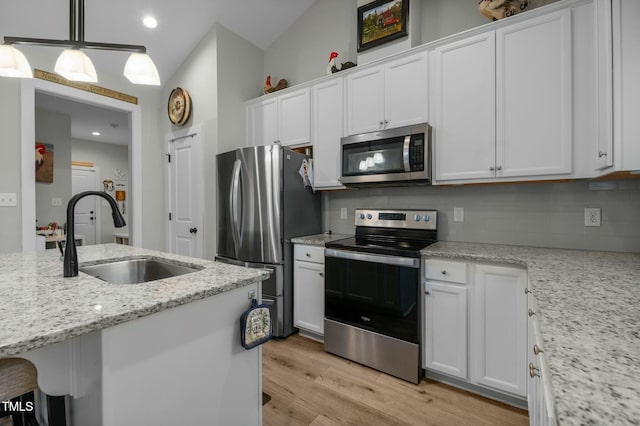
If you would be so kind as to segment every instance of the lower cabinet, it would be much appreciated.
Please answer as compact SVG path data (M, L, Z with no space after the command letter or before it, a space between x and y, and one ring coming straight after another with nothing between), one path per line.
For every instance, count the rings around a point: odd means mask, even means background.
M440 259L427 259L425 263L423 365L426 370L444 374L471 384L523 399L527 394L527 355L526 284L526 271L518 268L448 261Z
M294 249L293 314L294 326L300 329L306 336L322 339L324 332L324 247L295 244Z

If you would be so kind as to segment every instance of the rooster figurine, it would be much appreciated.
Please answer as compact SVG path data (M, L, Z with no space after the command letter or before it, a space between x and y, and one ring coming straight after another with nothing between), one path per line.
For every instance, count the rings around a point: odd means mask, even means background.
M337 52L331 52L329 58L329 62L328 62L326 71L328 75L356 66L356 64L350 61L344 62L346 63L341 63L341 68L338 68L335 64L335 59L339 56Z
M45 145L41 143L37 143L36 145L35 152L35 166L36 172L43 166L44 162L44 155L46 151L46 149Z
M263 94L268 94L288 87L288 83L286 79L280 79L275 87L272 87L271 82L271 77L269 74L266 78L266 79L265 83L263 87Z

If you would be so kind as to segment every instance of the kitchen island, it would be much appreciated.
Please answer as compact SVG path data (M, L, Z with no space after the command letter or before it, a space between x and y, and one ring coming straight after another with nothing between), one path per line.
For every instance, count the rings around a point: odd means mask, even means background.
M527 269L528 287L536 303L535 317L539 323L543 346L550 373L558 424L563 425L596 424L636 424L640 418L640 311L640 254L539 248L475 243L446 242L441 241L422 250L423 257L523 266Z
M152 258L195 267L198 271L179 276L140 284L112 284L80 272L77 277L63 278L63 267L57 250L0 255L0 358L16 356L30 359L38 369L38 380L41 390L52 395L69 394L73 424L119 425L124 424L261 424L261 348L245 351L240 344L240 314L250 306L249 292L260 298L261 282L269 274L265 271L114 244L78 247L79 266L133 258Z

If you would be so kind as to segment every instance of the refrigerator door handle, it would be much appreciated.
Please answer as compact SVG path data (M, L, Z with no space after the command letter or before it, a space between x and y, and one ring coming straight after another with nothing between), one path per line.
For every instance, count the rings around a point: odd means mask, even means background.
M235 160L232 173L232 178L230 190L229 200L231 224L232 226L231 232L234 244L234 248L237 256L240 244L240 227L239 223L240 219L239 215L238 206L239 191L241 164L241 160Z

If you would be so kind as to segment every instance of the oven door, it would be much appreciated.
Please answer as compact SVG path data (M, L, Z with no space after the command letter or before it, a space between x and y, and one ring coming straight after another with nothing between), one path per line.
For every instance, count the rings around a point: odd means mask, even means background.
M325 249L325 318L417 344L419 336L418 328L419 308L419 259L332 249Z

